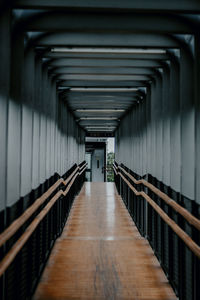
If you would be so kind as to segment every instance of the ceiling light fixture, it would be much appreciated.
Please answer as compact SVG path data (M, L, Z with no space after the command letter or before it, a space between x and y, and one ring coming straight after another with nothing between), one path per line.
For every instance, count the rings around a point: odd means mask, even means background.
M138 48L103 48L91 47L93 48L85 47L56 47L51 49L51 52L56 53L54 52L61 53L107 53L128 54L166 54L166 50L162 49L146 48L148 49Z
M87 129L87 131L103 131L112 132L115 130L111 129Z
M116 113L121 112L125 112L125 110L123 109L77 109L74 111L82 113L91 113L89 112L94 113L107 113L118 112Z
M79 120L118 120L118 118L116 117L83 117L79 118Z
M59 85L58 90L69 90L71 88L67 87L64 87L60 86Z
M78 87L74 88L70 88L69 91L76 92L134 92L139 90L139 88L89 88Z
M116 128L116 126L108 126L110 125L106 126L88 126L90 125L84 127L86 128L90 129L88 128L92 129L95 128L93 129L100 128L107 128L111 129L112 128Z

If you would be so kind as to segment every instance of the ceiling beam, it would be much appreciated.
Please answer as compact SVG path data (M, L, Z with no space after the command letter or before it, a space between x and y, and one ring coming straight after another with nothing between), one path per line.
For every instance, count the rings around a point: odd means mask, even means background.
M97 126L100 125L98 126L105 125L112 126L116 126L120 123L118 121L112 120L91 120L87 119L89 120L80 120L79 123L81 126L93 125Z
M170 48L174 48L179 46L179 45L175 38L173 38L167 35L155 34L140 34L116 33L88 32L90 33L80 32L69 32L65 33L56 33L41 35L37 35L30 40L32 45L39 46L49 46L56 47L60 46L75 47L77 46L86 47L94 46L92 47L100 47L104 46L109 47L149 47Z
M53 9L53 10L57 8L62 9L76 8L93 9L110 9L114 10L127 9L131 9L139 11L165 11L188 12L193 12L195 13L200 12L200 2L195 0L167 0L169 1L163 0L158 1L156 0L122 0L124 1L118 0L101 0L97 1L85 0L51 0L52 1L46 0L17 0L12 4L16 8L41 9Z
M83 85L85 81L95 81L97 80L109 82L110 81L144 81L152 79L148 76L144 75L115 75L89 74L72 74L74 75L68 74L64 74L62 75L58 75L57 79L60 80L79 80L83 81Z
M162 14L134 13L125 14L93 13L65 12L46 12L38 13L37 11L29 12L24 11L24 13L20 15L20 20L19 25L21 26L21 30L26 31L59 32L81 31L81 32L94 30L93 31L107 31L117 32L119 31L137 33L191 33L191 28L189 20L185 17L172 14Z
M107 75L115 74L115 75L119 74L128 75L126 74L137 75L152 75L154 72L153 68L134 68L130 67L122 68L124 67L119 68L115 67L98 67L94 68L82 67L62 67L60 68L56 68L51 71L53 75L54 74L100 74L104 75L109 74Z
M71 81L73 80L65 81L64 80L60 82L57 82L57 86L64 87L146 87L147 85L148 84L142 81L125 81L120 83L120 85L119 86L119 82L113 81L105 82L107 81L85 81L87 82L79 81Z
M103 92L105 93L97 92L89 92L91 93L84 92L86 93L79 92L81 93L73 92L67 92L63 93L68 97L69 100L77 100L81 99L85 100L86 99L91 100L89 99L97 101L98 100L100 101L105 98L109 100L113 100L114 99L118 100L119 98L119 101L123 99L132 100L134 96L141 95L141 93L140 92L122 93L116 92L118 93L111 92L113 93Z
M120 98L112 98L110 99L105 97L104 99L95 98L90 100L84 99L80 97L80 99L78 100L73 100L66 98L68 102L69 103L74 104L78 104L78 103L83 105L88 104L92 104L94 103L98 105L101 105L102 101L103 102L110 104L112 103L120 104L118 103L124 104L128 104L132 102L133 101L137 101L137 99L136 98L128 99L128 100L122 97Z
M136 100L131 100L133 101L126 102L120 101L122 102L114 102L116 101L109 102L104 101L100 103L92 101L94 102L85 103L80 101L79 103L68 102L69 105L73 110L78 109L99 109L103 106L106 109L112 109L110 108L116 109L121 108L126 109L131 106L133 102L138 101Z
M135 67L152 68L156 68L162 67L162 63L160 61L152 60L143 60L137 59L139 60L134 60L126 59L128 60L122 59L74 59L76 58L70 59L65 58L62 58L58 59L52 60L48 63L50 66L57 67L107 67Z
M107 58L112 59L137 59L146 60L144 59L150 60L148 59L157 60L166 60L170 58L169 54L151 54L153 53L143 54L136 53L132 54L117 53L113 53L106 54L102 53L57 53L49 51L41 51L41 48L40 51L42 57L51 58L64 58L68 59L73 58L86 58L109 59Z

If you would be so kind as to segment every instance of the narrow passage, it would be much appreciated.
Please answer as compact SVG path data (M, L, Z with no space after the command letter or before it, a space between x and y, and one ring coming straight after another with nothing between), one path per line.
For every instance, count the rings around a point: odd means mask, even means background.
M48 262L34 296L33 300L44 300L89 299L102 299L110 300L114 299L155 300L159 299L172 300L177 299L149 244L139 233L116 190L113 183L101 183L85 183L80 193L75 200L69 218L62 235L57 241Z

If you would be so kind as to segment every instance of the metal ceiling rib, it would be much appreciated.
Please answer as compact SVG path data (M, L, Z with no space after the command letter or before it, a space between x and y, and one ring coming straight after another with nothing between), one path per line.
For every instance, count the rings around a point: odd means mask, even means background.
M123 1L109 0L105 1L57 0L48 1L44 0L16 0L14 4L14 12L19 29L27 34L28 45L35 48L37 54L48 68L51 79L56 80L58 96L67 103L81 127L88 131L114 131L119 124L121 119L134 105L141 101L145 101L145 90L158 74L165 64L169 62L174 50L179 48L175 34L186 34L190 31L190 27L198 20L189 18L181 13L190 12L200 12L200 5L198 1L176 0L169 3L165 1L145 0L137 1L127 0Z
M93 56L97 51L95 47L85 48L67 49L65 54L65 48L51 48L54 50L48 52L56 54L51 62L52 69L51 72L59 82L65 82L68 89L62 93L63 98L71 109L80 125L87 131L114 131L118 125L120 120L127 111L136 103L141 100L141 91L136 88L134 92L130 88L140 87L142 81L142 86L146 86L152 78L151 76L155 73L153 68L162 66L161 58L166 57L166 51L157 49L144 49L140 50L136 47L131 49L127 47L122 52L118 46L111 49L105 47L98 50L99 57L95 58ZM88 57L82 58L75 58L69 56L72 54L83 54L86 52ZM73 90L72 81L78 87L83 87L88 86L88 89ZM125 56L131 54L138 55L137 58ZM101 85L101 88L90 88ZM141 59L140 55L147 55ZM118 56L111 57L114 54L118 54ZM59 57L62 52L63 58ZM108 57L101 57L106 54ZM160 56L156 59L156 54ZM63 57L67 54L68 58ZM81 113L78 109L82 109ZM115 84L113 87L113 81Z
M185 1L187 0L179 0L173 1L159 0L161 1L150 0L146 1L146 0L135 1L129 0L106 0L96 1L84 0L86 1L78 0L69 0L65 1L61 0L53 0L49 1L45 0L16 0L15 3L15 8L40 9L68 9L72 8L83 9L93 9L100 10L98 9L113 10L121 10L146 11L154 12L159 11L163 11L186 12L192 12L196 13L200 12L200 5L199 1L193 0Z

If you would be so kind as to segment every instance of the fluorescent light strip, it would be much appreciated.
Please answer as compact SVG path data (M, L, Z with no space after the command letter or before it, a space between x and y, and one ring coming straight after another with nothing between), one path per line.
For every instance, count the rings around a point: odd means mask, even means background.
M71 88L69 87L58 87L58 90L69 90Z
M85 129L88 131L101 131L104 132L102 131L112 132L115 130L113 129Z
M108 112L108 113L113 112L125 112L125 110L123 109L77 109L74 111L83 113L86 112L90 112L94 113L92 112L97 113L95 112L99 113L103 113Z
M56 52L59 53L107 53L132 54L166 54L166 50L162 49L154 49L148 48L150 49L134 48L98 48L92 47L94 48L89 48L83 47L85 48L79 47L81 48L71 47L56 47L51 49L51 52L56 53Z
M118 120L118 118L116 117L82 117L78 120Z
M111 129L112 127L113 129L117 127L115 126L85 126L85 128L92 129L96 129L99 128L97 129L102 128L104 129L105 128Z
M77 92L75 91L82 92L131 92L135 91L134 92L139 90L139 88L86 88L78 87L76 88L71 88L68 90L73 92L73 91Z

